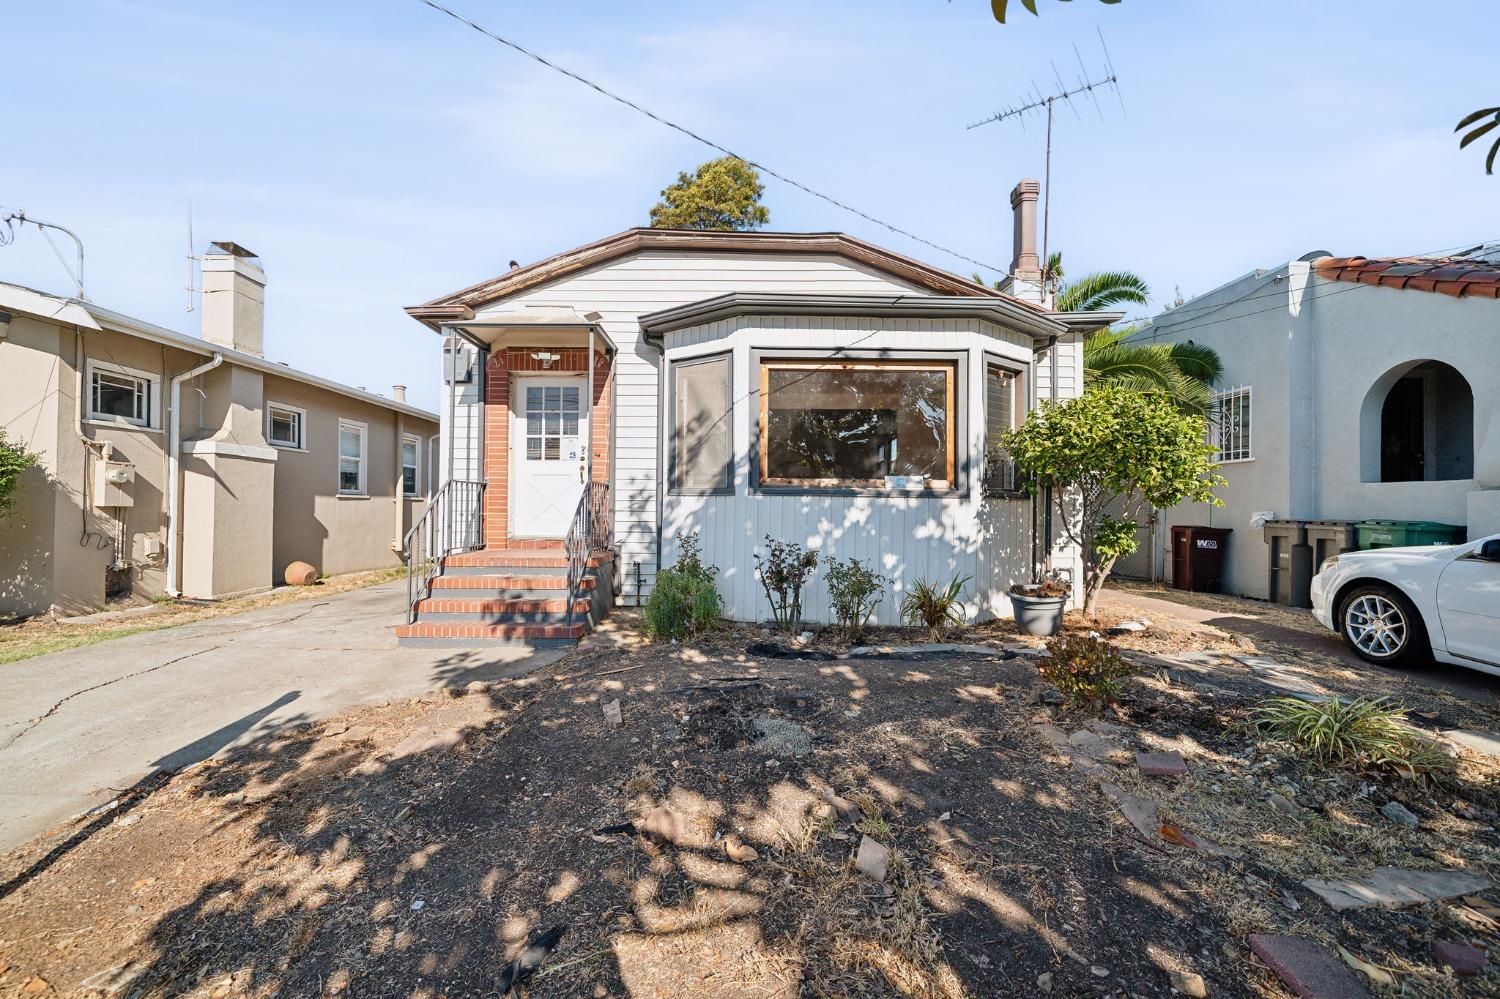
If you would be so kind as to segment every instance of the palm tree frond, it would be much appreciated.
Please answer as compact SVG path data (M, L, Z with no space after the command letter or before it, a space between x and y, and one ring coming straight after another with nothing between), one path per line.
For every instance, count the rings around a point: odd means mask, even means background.
M1169 346L1169 351L1175 365L1184 375L1210 385L1216 383L1223 373L1223 364L1218 354L1213 348L1190 342L1174 343Z
M1058 311L1070 312L1083 311L1098 311L1120 303L1147 304L1150 289L1144 280L1131 272L1099 272L1087 274L1061 290L1054 301L1054 308Z

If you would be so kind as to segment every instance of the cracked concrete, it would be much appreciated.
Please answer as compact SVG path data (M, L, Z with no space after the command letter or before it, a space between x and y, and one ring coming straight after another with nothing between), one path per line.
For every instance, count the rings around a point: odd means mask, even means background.
M360 706L418 695L434 688L522 674L555 662L566 650L530 652L524 649L397 649L393 630L404 618L404 581L343 593L311 605L272 607L133 636L0 666L0 837L0 852L9 850L161 770L174 770L276 731Z

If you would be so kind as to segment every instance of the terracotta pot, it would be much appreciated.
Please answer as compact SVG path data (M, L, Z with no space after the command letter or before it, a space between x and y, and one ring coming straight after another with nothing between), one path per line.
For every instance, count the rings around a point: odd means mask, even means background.
M295 561L287 566L284 573L284 580L288 585L297 586L306 586L316 584L318 577L318 573L315 567L305 562Z

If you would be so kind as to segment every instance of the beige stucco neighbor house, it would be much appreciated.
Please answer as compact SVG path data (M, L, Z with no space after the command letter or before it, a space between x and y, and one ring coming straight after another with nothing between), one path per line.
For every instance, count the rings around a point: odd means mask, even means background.
M264 271L253 254L224 242L203 257L202 338L181 334L81 301L0 282L0 427L43 459L22 481L16 508L0 522L0 617L92 612L116 595L216 598L271 587L295 560L330 574L398 565L402 538L429 491L429 457L438 417L405 403L400 385L390 399L293 369L263 357Z
M625 604L645 600L660 568L678 559L677 536L697 535L705 561L717 566L726 616L754 622L770 615L754 564L768 537L813 548L824 560L856 557L891 581L875 619L895 624L902 596L920 579L941 584L960 576L970 621L1011 614L1008 588L1050 566L1077 569L1077 552L1058 541L1040 504L1016 488L1009 462L989 444L1042 400L1070 398L1082 390L1081 338L1119 314L1058 314L1043 300L1035 242L1037 182L1024 180L1012 195L1016 236L1012 283L1002 292L845 234L627 230L407 310L445 341L453 363L443 409L445 485L431 513L446 525L412 587L411 620L396 632L405 643L470 643L483 640L572 641L585 631L612 589ZM832 612L821 572L803 591L805 620L827 622Z

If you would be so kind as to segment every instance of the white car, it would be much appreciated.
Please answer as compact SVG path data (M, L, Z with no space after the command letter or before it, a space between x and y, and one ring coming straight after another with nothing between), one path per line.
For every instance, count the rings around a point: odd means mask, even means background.
M1403 669L1424 664L1432 659L1500 675L1500 538L1499 534L1458 545L1372 549L1345 553L1325 559L1311 585L1314 617L1323 625L1341 634L1352 651L1369 662Z

